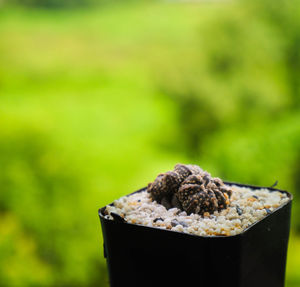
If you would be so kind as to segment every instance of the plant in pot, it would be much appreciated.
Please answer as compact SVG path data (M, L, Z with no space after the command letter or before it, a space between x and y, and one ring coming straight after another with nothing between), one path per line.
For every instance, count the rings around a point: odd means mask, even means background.
M213 177L196 165L177 164L173 170L158 175L156 179L145 188L123 197L100 209L99 213L104 241L104 255L107 261L110 283L112 287L127 286L233 286L239 287L262 286L284 287L286 258L289 234L292 197L288 192L273 188L267 188L223 181Z

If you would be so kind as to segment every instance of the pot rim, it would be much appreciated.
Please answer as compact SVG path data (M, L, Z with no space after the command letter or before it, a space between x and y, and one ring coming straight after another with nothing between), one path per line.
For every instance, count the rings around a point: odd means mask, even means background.
M285 190L277 189L273 187L265 187L253 185L244 184L228 181L223 181L225 184L230 185L234 185L242 187L246 187L254 189L267 189L271 191L271 192L278 191L287 194L289 200L287 201L283 204L274 209L273 211L257 221L256 221L243 230L242 232L234 235L210 235L204 236L187 233L165 229L153 226L148 226L140 224L136 224L130 223L126 221L119 222L117 223L129 224L127 225L137 226L145 228L154 229L159 231L174 232L188 236L191 236L199 238L210 238L208 239L220 238L224 239L225 238L232 238L240 236L242 236L256 225L263 221L267 218L272 215L280 209L291 203L293 199L293 195L287 191ZM105 217L103 213L107 205L111 205L114 203L111 203L106 205L98 210L98 214L101 219L105 221L116 222L115 220L107 219ZM147 187L144 187L140 189L129 194L124 196L129 196L136 193L140 192L145 191Z

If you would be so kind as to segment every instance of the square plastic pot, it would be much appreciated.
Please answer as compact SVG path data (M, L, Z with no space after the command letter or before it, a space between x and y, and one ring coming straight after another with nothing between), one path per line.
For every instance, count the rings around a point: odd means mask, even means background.
M104 214L105 207L101 208L99 212L104 242L104 255L107 261L110 283L112 287L175 286L185 287L189 286L210 287L224 286L237 287L284 287L286 259L289 235L292 195L288 192L272 188L267 188L271 191L279 191L288 195L290 200L259 221L250 226L240 234L232 236L214 236L206 237L177 232L127 223L121 217L117 217L113 220L105 219ZM261 187L225 182L229 185L233 184L254 189L260 189ZM142 189L136 192L146 190Z

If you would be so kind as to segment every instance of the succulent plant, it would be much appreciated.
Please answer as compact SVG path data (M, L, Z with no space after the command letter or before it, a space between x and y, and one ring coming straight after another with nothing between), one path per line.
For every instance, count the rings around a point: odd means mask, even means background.
M151 195L153 199L160 203L167 199L169 202L172 198L172 197L176 192L179 188L182 182L190 175L200 173L202 170L197 166L193 165L189 165L177 164L173 171L167 171L169 172L159 174L153 182L148 184L147 190Z
M184 180L181 185L176 194L178 198L181 203L183 208L188 214L192 213L203 214L206 212L211 213L227 208L230 202L231 190L218 178L212 178L207 172L199 174L191 175Z
M204 172L198 165L189 165L177 164L174 169L175 170L159 174L153 182L148 184L147 191L151 194L152 199L163 205L167 208L176 207L187 212L188 214L195 213L203 215L205 212L212 213L227 208L230 202L230 198L232 191L218 178L213 178L208 172Z

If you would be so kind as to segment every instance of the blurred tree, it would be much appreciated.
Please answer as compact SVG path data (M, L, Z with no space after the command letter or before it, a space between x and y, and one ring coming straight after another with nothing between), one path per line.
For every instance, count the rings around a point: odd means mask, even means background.
M0 286L40 286L45 284L45 282L51 282L50 269L39 257L37 253L35 241L24 233L17 219L9 213L0 213L1 218L0 225ZM26 268L24 268L24 264L26 261ZM35 273L31 271L35 269Z
M83 8L87 8L99 5L116 3L116 1L107 0L2 0L2 4L0 1L0 7L2 5L1 4L7 6L18 6L30 8L35 8L56 9L62 9ZM136 1L141 3L141 1L133 0L128 0L128 3ZM117 0L117 2L119 1L119 5L122 2ZM143 0L143 1L147 1L148 0Z
M88 241L92 233L96 243L99 236L96 228L86 222L90 218L89 203L92 198L85 199L85 195L88 188L87 182L82 179L82 174L77 169L70 158L66 158L52 142L50 137L41 129L2 117L0 131L0 188L1 192L0 203L0 214L1 218L0 233L0 246L6 253L0 252L1 269L0 274L0 281L3 286L12 286L24 279L23 285L28 286L42 285L65 286L93 286L97 282L101 282L106 275L98 252L98 244L93 245ZM19 264L30 264L38 276L25 268L21 273ZM6 273L13 265L16 269ZM94 211L91 215L94 219Z
M19 5L21 6L35 8L33 7L40 8L56 8L54 9L63 8L69 8L84 7L93 5L105 2L107 0L4 0L4 4L7 5Z
M234 180L241 180L255 184L265 184L267 179L278 174L286 189L297 192L296 183L291 167L297 164L291 154L295 155L299 149L300 136L299 131L300 121L299 116L300 36L299 21L300 1L281 0L279 4L268 0L258 1L249 1L245 0L222 6L222 12L217 17L214 13L206 22L201 24L198 31L198 39L194 46L189 48L185 54L177 55L169 65L165 65L159 77L159 85L164 94L172 100L177 108L177 130L170 139L170 146L174 141L179 151L183 151L193 160L217 163L219 174ZM268 165L271 169L259 172L258 160L263 162L265 169ZM288 167L284 177L280 171L284 164ZM240 149L237 144L242 136L245 141ZM256 141L260 144L260 148L252 148ZM250 165L254 170L253 175L249 170ZM283 149L288 149L290 154L284 153ZM278 140L279 134L286 138ZM245 165L247 170L238 166ZM283 156L275 158L274 154ZM277 131L277 136L272 132ZM290 126L284 128L285 124ZM242 175L243 170L246 176Z

